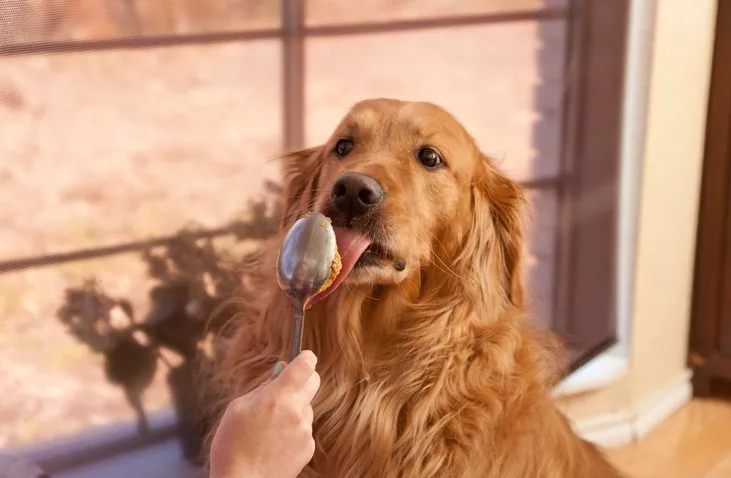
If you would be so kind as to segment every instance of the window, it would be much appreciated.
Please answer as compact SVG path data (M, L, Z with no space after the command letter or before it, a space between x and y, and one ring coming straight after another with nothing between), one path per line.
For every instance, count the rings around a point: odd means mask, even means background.
M266 160L285 150L322 142L350 105L364 97L381 96L428 100L445 106L465 124L483 149L526 186L536 212L530 230L528 270L535 314L568 341L573 369L615 342L614 298L620 117L628 2L589 0L386 1L304 0L261 1L247 0L166 0L50 2L9 1L0 5L0 124L4 124L0 146L0 200L12 206L0 212L0 311L6 323L0 336L0 358L17 365L0 379L0 447L26 445L134 417L119 389L105 382L100 360L71 338L54 316L63 299L64 289L94 275L112 295L128 297L141 315L149 308L149 280L136 252L164 244L177 230L194 220L208 237L231 232L224 225L246 208L247 201L264 195L267 182L277 178L276 164ZM160 369L144 398L148 410L170 407L164 374ZM90 406L77 407L81 395Z

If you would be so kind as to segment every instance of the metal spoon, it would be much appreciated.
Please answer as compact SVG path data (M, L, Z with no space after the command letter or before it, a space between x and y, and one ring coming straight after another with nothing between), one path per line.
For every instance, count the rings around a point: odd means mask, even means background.
M331 275L331 266L336 254L336 237L329 218L319 213L311 212L295 222L286 235L279 253L277 264L278 281L280 288L291 298L293 305L293 329L291 339L289 361L293 360L301 351L305 308L309 300L316 295Z

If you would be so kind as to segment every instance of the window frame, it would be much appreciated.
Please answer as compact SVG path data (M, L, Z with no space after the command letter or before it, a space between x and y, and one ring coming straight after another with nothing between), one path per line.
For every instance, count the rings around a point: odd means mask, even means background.
M571 365L566 373L571 373L617 342L617 271L616 267L618 242L621 139L624 107L624 86L629 20L629 0L606 2L599 0L573 0L570 27L569 52L566 70L568 84L566 91L562 167L561 177L565 179L559 187L560 227L556 256L559 267L554 316L554 330L567 340L569 347L574 339L579 351L569 349ZM605 202L601 196L612 198ZM581 319L592 317L591 321Z

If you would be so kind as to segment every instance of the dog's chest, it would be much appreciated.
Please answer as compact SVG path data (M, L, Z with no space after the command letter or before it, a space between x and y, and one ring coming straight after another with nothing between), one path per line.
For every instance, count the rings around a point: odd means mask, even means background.
M316 455L304 477L351 476L361 478L419 477L444 476L459 478L472 476L469 466L471 450L476 449L475 434L460 434L463 425L458 424L461 404L450 407L446 397L441 397L433 382L399 380L392 373L383 379L360 382L349 394L341 392L319 398L315 405L315 423L313 431L317 445ZM327 386L320 390L327 393Z

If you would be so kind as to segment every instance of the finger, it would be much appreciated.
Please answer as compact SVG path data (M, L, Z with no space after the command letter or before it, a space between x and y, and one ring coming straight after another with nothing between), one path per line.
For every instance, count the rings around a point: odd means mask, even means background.
M311 403L320 387L321 381L319 374L315 371L307 380L300 391L298 395L302 398L303 402L309 405Z
M314 420L314 414L312 406L308 405L305 411L305 415L303 419L305 420L308 425L312 425Z
M299 393L303 386L314 372L317 361L316 356L310 351L302 351L293 361L286 365L282 371L273 381L271 386L281 392L283 391L291 393Z

